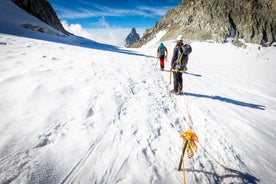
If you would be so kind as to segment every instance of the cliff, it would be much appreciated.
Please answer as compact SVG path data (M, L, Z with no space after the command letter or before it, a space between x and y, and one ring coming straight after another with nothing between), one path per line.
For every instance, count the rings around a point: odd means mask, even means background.
M213 0L206 1L204 0L183 0L179 6L168 11L166 15L159 21L155 25L152 29L148 29L140 40L132 45L134 47L139 47L145 44L153 38L154 38L157 33L162 30L167 30L167 33L163 37L161 41L173 39L179 34L183 34L186 39L191 40L198 40L202 41L211 40L222 43L228 38L231 37L235 40L242 39L249 43L253 43L265 45L269 45L275 42L276 30L276 0L219 0L221 1Z
M39 19L44 22L58 30L66 34L69 34L63 27L54 10L50 4L47 0L12 0L12 1L26 11Z

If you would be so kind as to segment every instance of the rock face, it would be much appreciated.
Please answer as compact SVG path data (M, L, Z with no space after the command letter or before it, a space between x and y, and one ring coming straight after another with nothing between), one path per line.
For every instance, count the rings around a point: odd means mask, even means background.
M161 20L157 22L154 28L146 30L141 40L132 45L134 47L139 47L145 44L149 41L161 30L167 30L167 34L163 36L162 40L175 39L178 34L182 34L186 39L193 40L212 40L216 42L224 42L229 37L236 39L243 39L247 42L261 44L271 44L275 42L276 32L276 0L219 0L183 0L181 4L177 7L168 11L166 15Z
M58 30L66 34L68 34L68 32L64 29L57 16L54 10L50 4L47 0L11 0L15 3L29 13L33 15L42 21L48 24Z
M126 42L126 46L128 46L138 41L140 38L139 34L137 33L135 28L132 28L131 32L130 32L125 40Z

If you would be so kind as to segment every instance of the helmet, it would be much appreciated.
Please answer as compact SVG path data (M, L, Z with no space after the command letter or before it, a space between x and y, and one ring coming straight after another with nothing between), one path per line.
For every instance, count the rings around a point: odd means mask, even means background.
M181 35L178 35L176 39L178 41L183 41L184 39L185 38Z

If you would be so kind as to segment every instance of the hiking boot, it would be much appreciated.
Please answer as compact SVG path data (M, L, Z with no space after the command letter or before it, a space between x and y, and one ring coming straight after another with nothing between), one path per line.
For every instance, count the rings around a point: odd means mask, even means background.
M160 71L164 71L164 69L162 68L160 68Z
M176 95L177 95L177 91L173 90L171 90L170 93L172 93Z
M170 92L176 95L182 94L181 93L181 91L179 91L171 90Z

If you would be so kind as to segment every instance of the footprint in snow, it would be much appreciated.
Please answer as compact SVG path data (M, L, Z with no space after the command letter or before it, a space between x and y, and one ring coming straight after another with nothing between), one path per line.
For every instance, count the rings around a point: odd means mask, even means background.
M88 118L92 116L93 116L94 112L92 107L90 107L87 112L86 114L86 118Z

